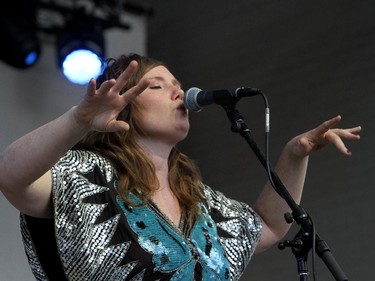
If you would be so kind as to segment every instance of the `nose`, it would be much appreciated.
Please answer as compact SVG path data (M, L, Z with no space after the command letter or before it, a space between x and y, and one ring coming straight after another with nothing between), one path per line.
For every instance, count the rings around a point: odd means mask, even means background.
M182 87L177 86L179 87L175 87L174 94L174 99L180 99L182 100L184 95L184 91L180 88Z

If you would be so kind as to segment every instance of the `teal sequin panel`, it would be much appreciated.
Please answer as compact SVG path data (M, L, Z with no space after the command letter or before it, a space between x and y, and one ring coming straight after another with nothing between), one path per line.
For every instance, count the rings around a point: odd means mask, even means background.
M159 213L158 216L148 205L144 204L130 207L125 204L122 199L118 197L117 201L125 215L131 228L138 236L138 243L145 251L153 255L153 262L156 270L164 273L175 272L170 280L194 280L194 273L198 263L201 268L202 280L230 280L230 275L229 264L225 256L224 251L220 243L215 224L210 217L206 208L202 205L202 210L189 238L184 237L179 231L174 230ZM131 194L129 199L137 204L141 202L138 198Z

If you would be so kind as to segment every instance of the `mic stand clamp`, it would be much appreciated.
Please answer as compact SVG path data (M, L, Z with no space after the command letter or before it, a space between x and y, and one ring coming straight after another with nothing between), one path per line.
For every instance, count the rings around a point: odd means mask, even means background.
M232 132L239 133L247 142L265 169L269 170L274 189L286 202L292 210L292 214L285 214L285 217L288 223L292 223L293 219L301 228L294 239L291 241L285 241L281 243L281 247L291 247L293 252L296 256L298 264L298 269L301 280L307 280L308 271L307 268L307 255L313 244L313 239L316 239L315 251L324 262L334 277L336 281L348 281L348 279L333 256L327 244L316 234L311 220L306 211L296 203L273 169L269 167L265 157L251 136L251 132L245 123L243 118L235 107L237 102L238 101L234 101L230 104L222 106L231 122L231 128Z
M278 247L281 251L287 247L291 248L294 255L295 255L297 263L297 269L299 277L300 277L300 281L307 281L309 273L308 267L307 260L308 253L312 247L310 234L307 232L303 232L301 229L294 238L293 240L286 240L278 244Z

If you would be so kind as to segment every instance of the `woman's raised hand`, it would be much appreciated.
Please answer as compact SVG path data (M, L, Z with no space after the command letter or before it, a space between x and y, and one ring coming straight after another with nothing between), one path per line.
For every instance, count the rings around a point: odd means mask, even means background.
M343 154L347 156L352 155L345 145L343 140L359 140L360 136L358 134L361 130L360 126L346 129L332 128L340 122L342 116L337 116L333 118L324 122L316 128L298 136L291 140L288 144L290 148L293 155L297 157L304 157L311 154L313 152L318 150L331 143Z
M116 79L111 79L102 83L100 87L96 90L96 82L93 78L88 85L86 95L80 104L74 108L74 117L77 123L88 131L93 130L104 132L111 132L125 130L129 130L129 125L125 122L117 119L118 116L123 109L128 105L130 101L146 89L149 83L147 80L143 80L135 86L131 88L124 93L120 95L121 91L128 81L131 76L137 68L137 61L132 61L123 73Z

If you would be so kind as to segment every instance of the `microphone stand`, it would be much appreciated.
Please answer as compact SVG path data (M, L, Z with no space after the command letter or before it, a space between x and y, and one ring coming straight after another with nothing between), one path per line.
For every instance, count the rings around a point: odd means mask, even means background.
M325 241L323 241L315 231L311 219L305 210L296 203L273 169L270 168L271 179L272 179L275 191L283 198L292 210L291 214L289 213L285 214L285 218L288 224L294 221L300 226L300 230L291 242L287 240L279 244L279 248L291 247L292 251L296 258L298 272L301 281L307 280L308 273L307 260L308 252L312 249L312 245L315 245L315 251L317 254L324 262L334 277L338 281L347 281L348 279L343 271L333 256L330 249ZM261 151L252 137L251 133L244 121L243 118L235 107L237 101L235 101L231 104L227 105L222 105L227 114L227 115L231 122L231 130L236 133L239 133L246 140L257 157L265 169L268 170L267 162L264 155Z

